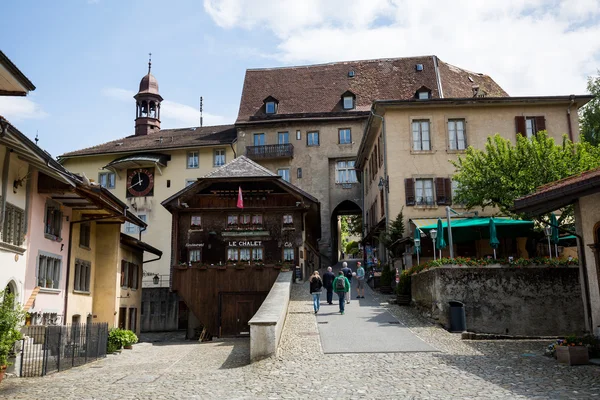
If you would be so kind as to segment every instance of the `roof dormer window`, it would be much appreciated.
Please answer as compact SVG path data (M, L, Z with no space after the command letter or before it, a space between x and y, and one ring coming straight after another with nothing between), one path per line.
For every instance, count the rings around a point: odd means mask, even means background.
M276 114L277 112L278 104L278 100L276 99L271 96L270 96L265 99L264 98L265 109L265 113L268 114Z
M415 96L418 99L423 100L427 99L431 99L431 89L425 86L422 86L416 91Z
M342 101L343 109L347 110L356 108L355 107L355 101L356 97L353 92L347 91L346 92L342 94Z

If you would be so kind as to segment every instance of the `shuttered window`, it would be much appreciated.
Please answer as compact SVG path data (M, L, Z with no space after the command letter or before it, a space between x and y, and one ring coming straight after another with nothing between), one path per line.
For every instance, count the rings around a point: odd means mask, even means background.
M516 130L517 134L525 135L527 138L531 138L540 131L546 130L545 116L516 116L515 118Z
M91 266L91 262L78 259L76 258L75 264L74 290L86 292L90 292Z
M405 179L405 189L406 205L409 206L414 206L415 204L415 190L414 181L412 178L409 178Z
M6 243L18 246L22 245L24 241L24 210L21 209L7 202L5 208L4 220L2 226L1 235L2 233L2 241Z

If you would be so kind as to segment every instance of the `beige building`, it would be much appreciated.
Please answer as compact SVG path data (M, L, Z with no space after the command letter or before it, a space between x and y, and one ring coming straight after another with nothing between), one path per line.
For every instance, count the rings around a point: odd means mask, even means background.
M581 281L586 323L589 332L599 336L600 332L600 168L590 171L543 186L534 193L516 200L514 211L526 213L532 216L542 215L562 208L572 203L575 207L575 227L578 246L580 266L580 283Z
M589 96L515 97L488 97L474 92L475 97L463 98L425 99L376 101L373 105L373 113L368 120L357 160L357 167L361 172L364 195L364 235L368 242L377 243L374 239L380 231L403 210L406 229L405 235L412 237L413 230L422 224L429 224L446 216L446 205L456 210L465 211L460 204L453 203L452 198L456 187L451 180L455 168L448 160L454 160L470 146L483 149L488 137L497 133L514 142L519 133L529 137L541 130L547 130L549 135L559 142L565 134L574 141L579 140L578 117L577 110L589 100ZM479 215L489 215L496 211L487 209ZM491 248L477 250L482 253L489 253Z
M336 263L341 253L338 229L338 216L346 214L360 214L364 208L355 168L356 157L373 101L380 99L410 99L472 96L474 85L480 94L503 96L507 95L491 78L483 74L473 73L444 63L435 56L414 57L341 62L317 65L247 70L236 124L238 152L258 162L318 199L321 205L321 236L318 248L325 263Z

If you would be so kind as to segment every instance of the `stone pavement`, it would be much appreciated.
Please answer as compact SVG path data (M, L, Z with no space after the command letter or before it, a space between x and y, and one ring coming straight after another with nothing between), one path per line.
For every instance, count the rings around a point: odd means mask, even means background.
M458 334L451 334L424 321L408 307L387 306L388 310L415 334L440 352L397 353L322 354L320 339L307 284L293 285L292 298L278 356L249 365L248 339L237 339L206 343L168 341L136 344L133 349L91 364L42 378L11 378L0 383L0 399L236 399L335 398L353 399L366 398L397 399L600 399L600 368L595 366L568 367L542 355L547 341L461 341ZM377 296L378 301L384 303L387 297Z

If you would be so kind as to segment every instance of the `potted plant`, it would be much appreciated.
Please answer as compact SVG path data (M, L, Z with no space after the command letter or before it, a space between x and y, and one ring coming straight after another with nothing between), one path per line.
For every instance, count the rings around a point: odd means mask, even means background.
M110 329L107 345L107 352L113 353L123 348L127 349L131 349L133 344L137 343L138 339L134 332L130 330L125 330L117 328Z
M262 259L258 259L254 260L253 264L256 269L263 269L265 264L264 263Z
M15 302L14 295L10 294L4 294L4 292L0 292L0 377L0 381L3 379L5 371L9 363L8 358L15 342L23 337L18 329L23 322L25 314L19 304Z
M392 292L391 284L392 280L392 273L388 264L385 264L383 268L381 273L380 284L380 289L381 293L388 294Z
M400 276L398 284L396 288L397 300L397 304L402 305L410 305L411 299L411 275L407 271L403 271Z
M589 347L593 344L588 337L584 338L573 336L569 336L564 339L558 340L555 346L555 354L558 362L570 365L584 365L589 363Z

